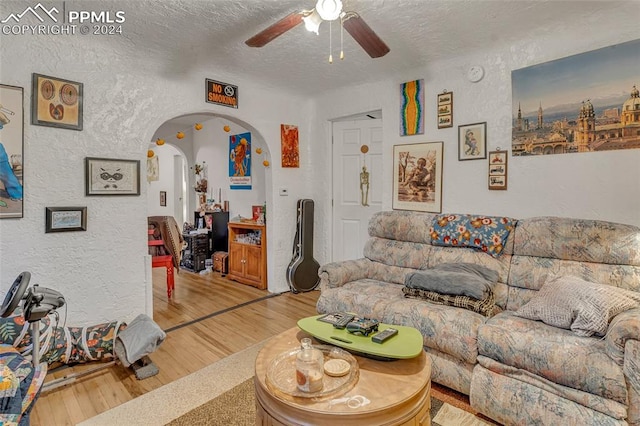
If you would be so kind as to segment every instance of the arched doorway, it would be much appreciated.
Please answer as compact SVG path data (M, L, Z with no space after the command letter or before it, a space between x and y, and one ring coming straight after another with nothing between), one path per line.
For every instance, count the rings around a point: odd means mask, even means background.
M263 137L251 125L235 118L213 113L191 113L169 119L160 125L149 142L148 149L153 151L151 158L157 157L155 161L159 164L158 179L147 182L148 208L149 215L173 216L181 227L186 222L197 225L197 216L201 206L200 199L203 194L196 192L196 178L195 165L204 166L207 183L207 189L204 195L207 204L214 205L228 206L229 218L251 217L252 206L264 204L271 197L270 170L262 163L270 158L269 149ZM250 148L248 156L250 160L250 186L237 190L230 188L229 179L230 137L246 134L250 142ZM161 206L163 196L165 205Z

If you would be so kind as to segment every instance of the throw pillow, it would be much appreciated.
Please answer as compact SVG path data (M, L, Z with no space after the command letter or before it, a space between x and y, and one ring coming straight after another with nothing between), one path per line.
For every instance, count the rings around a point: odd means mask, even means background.
M435 216L431 229L431 241L432 245L459 247L467 247L480 250L494 257L498 257L503 252L506 241L511 231L515 226L516 220L505 217L476 216L452 214L444 214Z
M549 325L571 330L580 336L605 336L609 323L618 313L640 306L640 293L608 285L590 282L574 276L554 276L544 284L536 296L514 313L518 316L534 320L539 320Z

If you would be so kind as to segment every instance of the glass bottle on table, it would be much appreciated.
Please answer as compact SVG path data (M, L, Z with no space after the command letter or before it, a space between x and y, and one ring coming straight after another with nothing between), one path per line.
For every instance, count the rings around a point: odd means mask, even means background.
M303 338L301 341L301 349L296 358L296 380L298 389L302 391L311 393L320 391L323 387L324 365L324 356L322 352L312 346L312 342L310 338Z

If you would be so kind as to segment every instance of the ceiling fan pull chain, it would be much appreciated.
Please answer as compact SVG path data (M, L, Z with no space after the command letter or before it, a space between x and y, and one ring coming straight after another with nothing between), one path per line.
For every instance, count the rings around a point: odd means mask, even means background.
M340 59L342 60L344 59L343 44L343 28L342 19L340 19L340 28L341 44Z
M329 42L330 40L329 47L330 47L329 52L329 63L331 64L333 63L332 52L332 34L331 27L332 29L331 21L329 21L329 27L330 25L329 34Z

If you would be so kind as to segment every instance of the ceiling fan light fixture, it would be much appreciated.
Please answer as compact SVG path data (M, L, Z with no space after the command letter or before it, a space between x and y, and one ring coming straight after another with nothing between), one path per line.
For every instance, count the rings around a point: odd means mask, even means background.
M342 10L343 5L341 0L318 0L315 9L319 15L323 20L331 21L336 19L340 17Z
M303 18L304 23L307 31L312 32L319 34L319 27L322 22L322 19L315 8L311 13L304 17Z

